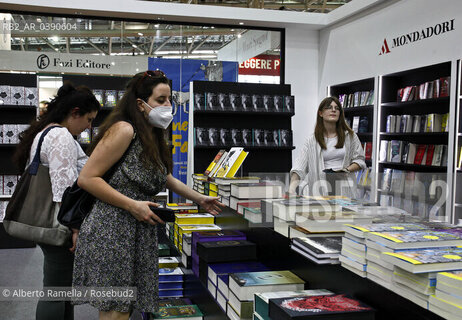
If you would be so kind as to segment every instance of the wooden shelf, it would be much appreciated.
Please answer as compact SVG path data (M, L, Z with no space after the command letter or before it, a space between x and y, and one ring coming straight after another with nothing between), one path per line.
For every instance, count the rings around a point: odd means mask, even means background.
M447 166L428 166L424 165L408 164L403 163L387 162L379 162L379 164L385 167L395 169L411 171L422 172L429 172L442 173L447 172Z
M437 104L448 104L449 102L449 97L442 97L440 98L435 98L429 99L417 100L401 102L390 102L382 103L381 106L384 107L404 107L420 105Z
M241 111L221 110L194 110L194 115L231 115L245 115L266 116L264 115L273 116L280 116L291 117L295 114L294 112L288 113L290 112L276 112L254 111Z
M289 146L285 147L283 146L279 147L271 146L243 146L244 150L272 150L276 151L281 150L293 150L296 148L293 146ZM206 150L213 149L225 149L230 148L235 146L194 146L195 150L199 150L202 149Z

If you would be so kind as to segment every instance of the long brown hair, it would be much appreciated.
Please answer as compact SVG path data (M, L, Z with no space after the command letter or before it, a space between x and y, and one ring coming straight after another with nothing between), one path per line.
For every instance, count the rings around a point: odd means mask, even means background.
M31 123L29 128L20 134L20 142L13 156L13 160L17 165L21 173L24 171L30 154L30 150L34 140L35 136L47 126L52 123L60 123L70 116L73 110L77 107L76 113L81 116L94 111L99 111L101 107L99 103L89 88L82 86L75 88L71 82L66 81L59 89L54 99L47 103L46 111L36 120Z
M169 85L169 79L161 72L146 71L136 74L128 83L124 94L113 110L99 127L98 133L89 150L91 153L110 127L118 121L127 121L131 123L141 141L142 147L141 160L146 164L150 163L159 169L165 166L170 174L173 166L171 151L167 144L166 137L167 131L162 129L151 126L147 121L143 113L138 110L137 105L137 99L141 99L146 102L152 94L153 90L158 84L163 83Z
M320 115L320 111L323 112L324 108L330 106L332 102L335 102L340 109L340 113L338 121L336 123L337 143L335 147L337 148L341 148L344 146L345 138L345 130L351 135L355 133L346 123L343 109L339 101L336 97L325 97L321 102L318 108L317 113L317 117L315 129L315 138L317 142L318 142L322 149L326 149L326 145L324 137L326 131L325 130L323 119Z

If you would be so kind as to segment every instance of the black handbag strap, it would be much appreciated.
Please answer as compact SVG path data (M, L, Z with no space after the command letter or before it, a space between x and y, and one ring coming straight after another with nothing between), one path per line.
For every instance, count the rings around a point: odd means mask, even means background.
M30 175L35 175L37 174L40 162L40 158L41 148L43 141L48 132L52 129L58 127L63 127L58 125L53 125L55 126L51 126L44 130L39 139L35 155L32 161L29 166L28 170Z

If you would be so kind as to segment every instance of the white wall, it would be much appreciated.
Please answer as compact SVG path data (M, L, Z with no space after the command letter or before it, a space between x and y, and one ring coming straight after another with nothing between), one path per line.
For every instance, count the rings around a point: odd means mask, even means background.
M317 95L318 89L318 55L319 31L311 31L304 28L295 27L286 29L285 82L291 85L292 93L295 97L295 111L296 115L292 119L293 141L296 148L292 154L293 160L295 160L301 149L306 138L314 132L315 116L318 103Z

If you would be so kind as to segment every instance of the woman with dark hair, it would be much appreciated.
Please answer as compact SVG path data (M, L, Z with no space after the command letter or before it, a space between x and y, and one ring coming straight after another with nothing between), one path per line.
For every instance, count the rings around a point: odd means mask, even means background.
M90 90L84 86L76 88L70 83L65 83L58 91L57 96L47 104L46 110L20 137L21 141L14 155L14 159L22 173L34 157L40 137L45 129L52 126L60 126L50 130L43 140L40 155L40 160L43 165L49 168L50 177L54 202L60 203L65 189L73 184L88 158L83 151L79 144L74 138L86 129L91 127L91 123L100 109L100 105ZM39 244L44 254L43 287L71 287L72 279L74 253L78 230L72 230L72 247L70 248ZM37 306L36 315L37 320L46 319L73 319L73 307L69 301L40 301Z
M301 180L304 180L306 186L312 191L307 194L315 194L340 193L345 196L354 197L355 191L354 176L352 172L366 168L364 152L360 140L350 127L346 124L343 110L339 100L335 97L326 97L320 104L317 111L317 119L314 134L307 139L304 145L302 152L296 160L294 165L290 172L291 178L289 189L289 193L294 193ZM326 186L331 189L326 191L319 182L327 180L330 182L335 181L342 181L344 184L338 184L341 188L340 192L336 192L335 186Z
M156 312L158 308L158 251L157 224L164 222L151 211L150 206L158 206L152 198L166 186L172 191L195 202L212 214L218 214L222 205L215 197L204 196L194 191L172 176L172 166L171 151L166 142L166 130L173 117L169 81L162 71L148 71L136 75L129 81L124 96L101 126L90 157L78 179L78 184L97 198L91 211L81 226L76 252L73 286L78 287L137 287L136 301L103 299L94 298L74 303L89 303L100 311L100 319L128 319L130 311L134 309L146 312ZM106 171L120 160L124 157L112 176L107 182L102 178Z

